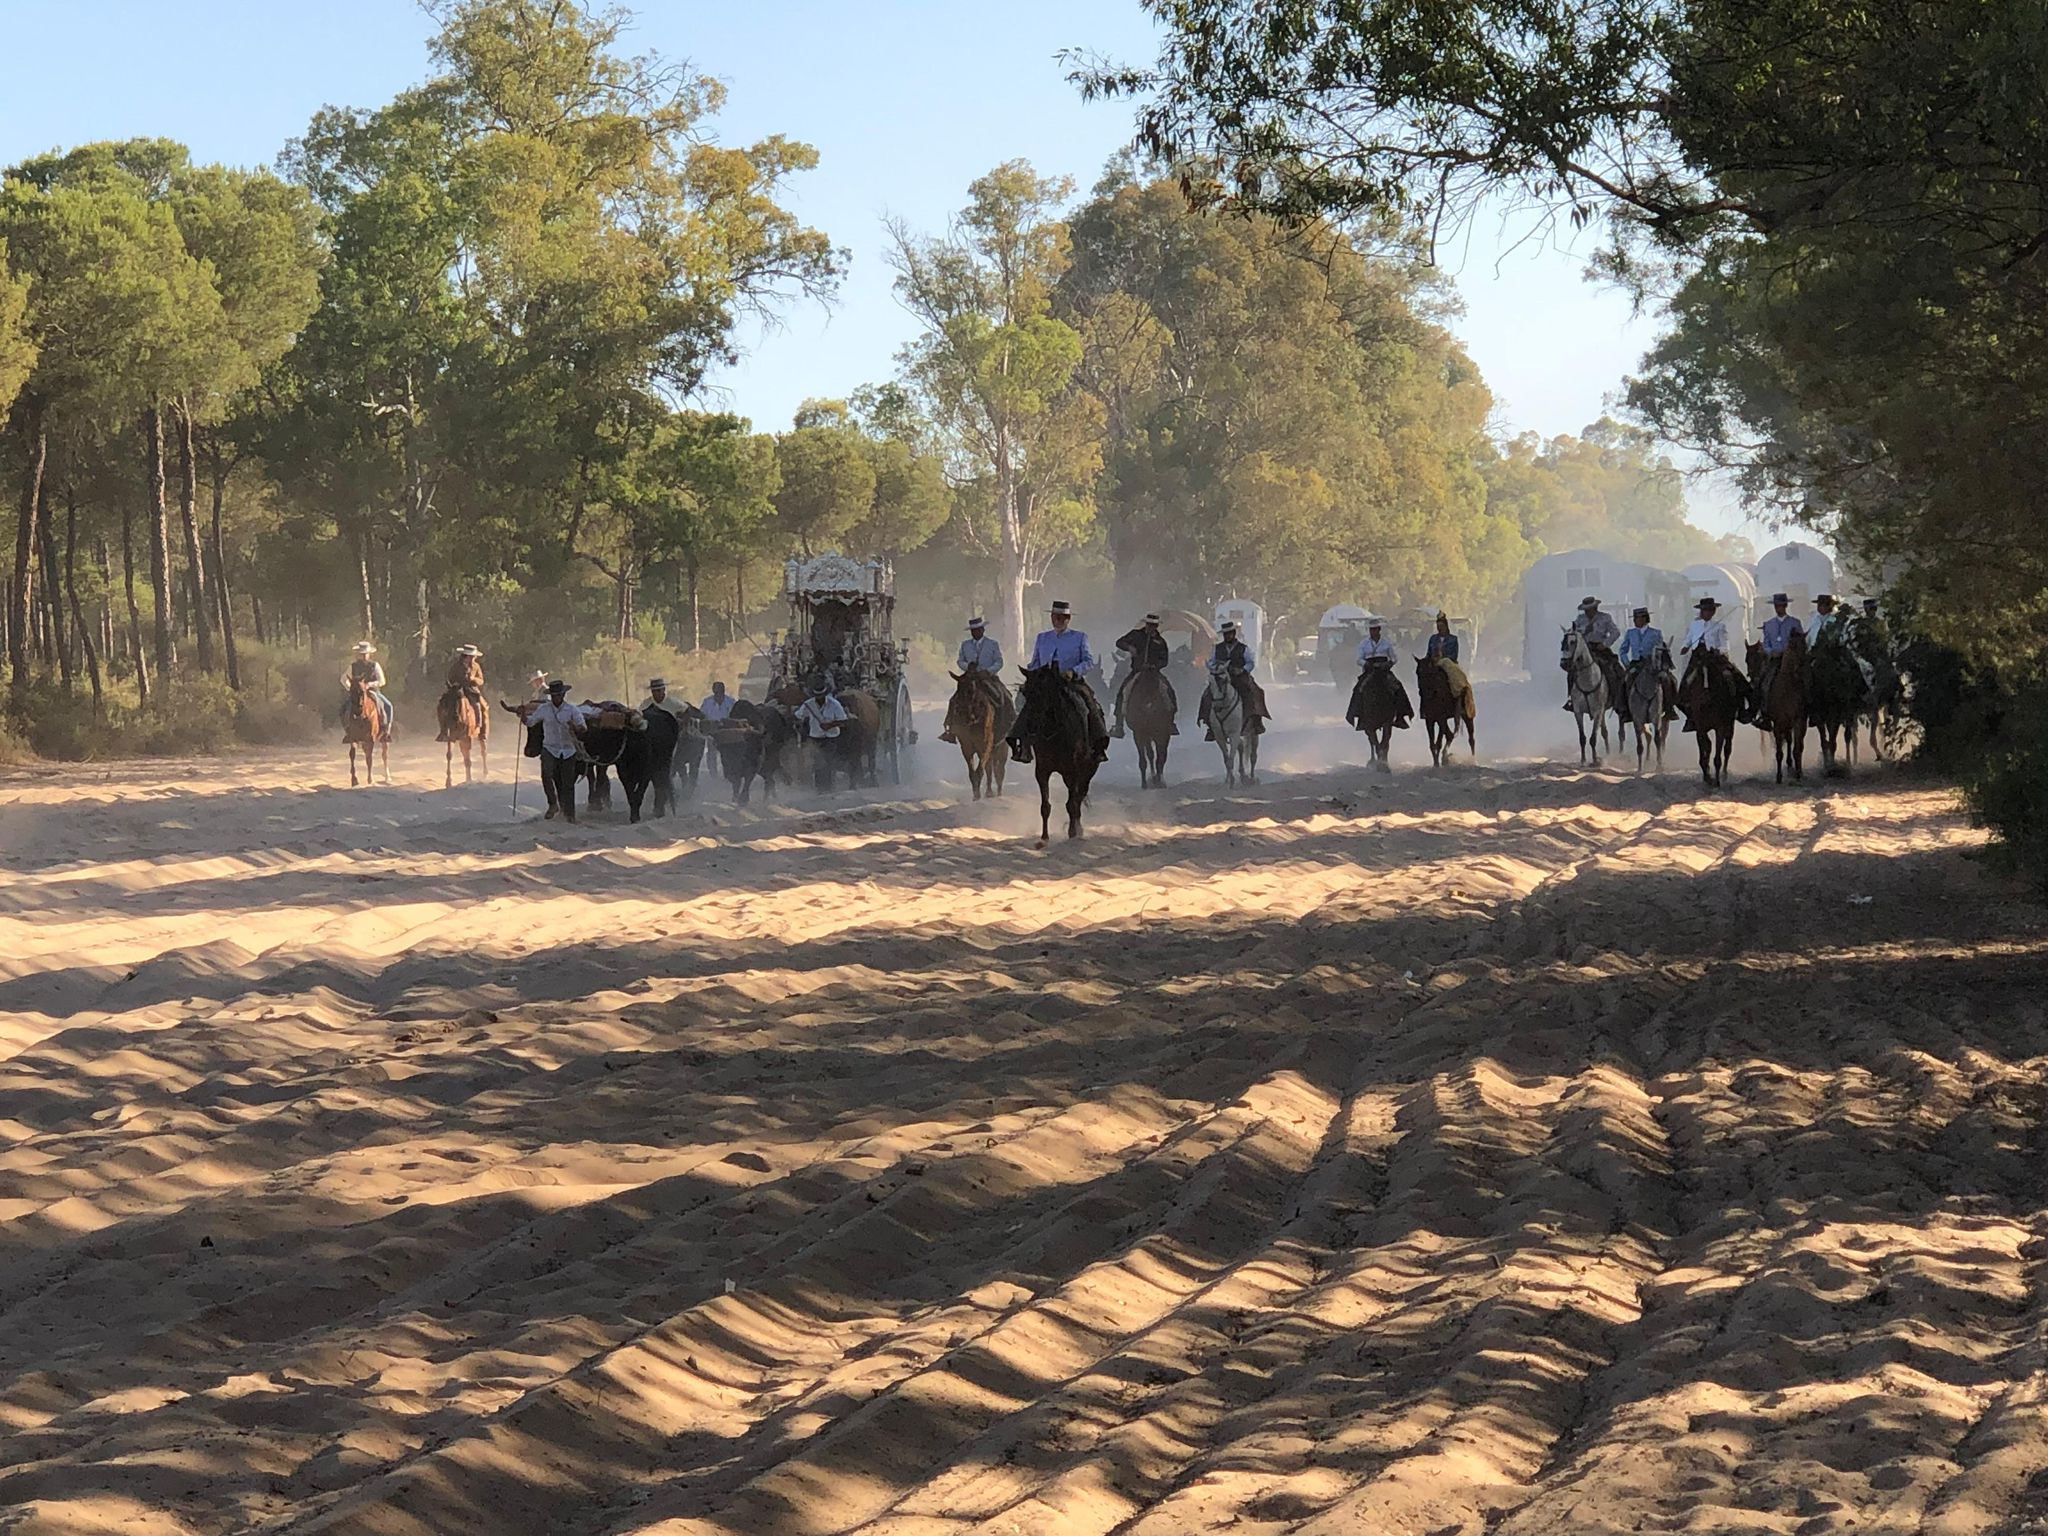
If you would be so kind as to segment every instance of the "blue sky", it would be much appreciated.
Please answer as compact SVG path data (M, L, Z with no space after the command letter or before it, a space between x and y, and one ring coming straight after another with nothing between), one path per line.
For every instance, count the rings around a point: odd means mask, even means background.
M967 182L999 161L1021 156L1086 188L1130 133L1128 105L1081 102L1056 55L1068 47L1145 61L1153 57L1151 25L1133 0L865 0L766 0L751 6L640 0L630 46L690 62L730 87L716 133L731 143L779 131L818 146L821 165L795 187L796 211L853 253L850 274L834 308L793 308L773 332L752 338L749 358L717 379L727 404L766 428L782 427L804 397L837 395L888 375L911 326L890 292L881 220L889 214L934 231L963 200ZM321 105L374 106L425 75L432 22L411 0L196 0L172 10L134 0L0 0L0 33L20 62L0 100L0 163L84 141L153 133L183 140L201 160L266 165ZM1575 432L1595 418L1655 333L1621 298L1581 279L1584 254L1480 225L1446 257L1467 309L1457 328L1496 394L1499 431ZM1720 498L1695 494L1703 522L1735 527L1736 516L1704 505Z

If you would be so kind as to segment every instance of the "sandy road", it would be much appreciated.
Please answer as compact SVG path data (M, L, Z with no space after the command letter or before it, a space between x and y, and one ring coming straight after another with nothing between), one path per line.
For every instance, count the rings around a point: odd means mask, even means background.
M1966 858L1978 842L1941 791L1901 778L1698 799L1686 774L1640 781L1527 763L1375 778L1352 767L1280 776L1252 790L1105 788L1083 844L1032 851L1022 800L975 808L940 790L569 832L510 817L503 784L444 793L421 755L389 792L334 791L330 753L210 768L193 784L156 765L0 784L0 1532L44 1532L1113 1533L1985 1532L2048 1529L2047 923Z

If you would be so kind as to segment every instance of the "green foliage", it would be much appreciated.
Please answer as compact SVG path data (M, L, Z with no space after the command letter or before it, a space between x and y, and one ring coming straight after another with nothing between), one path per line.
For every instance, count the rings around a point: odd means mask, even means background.
M800 412L797 427L776 439L776 457L781 483L774 496L777 529L784 539L806 554L836 545L853 526L873 509L878 479L863 436L843 417L811 410L808 416Z
M27 317L29 283L26 274L16 274L9 263L6 242L0 239L0 418L4 418L33 368L37 355L37 347L28 330Z
M1979 823L1994 830L2001 840L2001 859L2007 869L2024 875L2042 894L2048 894L2048 689L2036 684L2010 700L1999 712L1996 730L1977 736L1971 758L1960 765L1970 806Z

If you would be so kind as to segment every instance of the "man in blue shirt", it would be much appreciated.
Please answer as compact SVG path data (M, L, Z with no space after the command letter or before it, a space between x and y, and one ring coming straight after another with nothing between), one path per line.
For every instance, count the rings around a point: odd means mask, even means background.
M1055 600L1050 607L1051 628L1037 634L1029 666L1032 670L1054 665L1084 699L1097 763L1107 761L1109 735L1102 707L1084 677L1097 666L1085 632L1071 628L1072 606L1064 600ZM1030 747L1020 737L1014 736L1009 741L1015 761L1030 762Z
M1638 661L1657 666L1660 648L1666 644L1661 630L1652 625L1648 607L1637 607L1632 612L1633 626L1622 635L1617 655L1624 668L1631 669ZM1669 665L1667 652L1664 657L1665 715L1667 719L1676 718L1672 703L1677 691L1677 680Z
M957 664L963 680L969 675L979 673L994 680L1003 668L1003 655L999 642L985 633L985 619L978 614L968 621L969 637L962 641L957 652ZM957 743L953 706L949 703L948 716L938 739L948 743ZM983 684L1000 694L1000 682L990 681Z
M1771 601L1775 615L1765 620L1762 626L1762 647L1766 658L1773 659L1783 656L1793 635L1803 635L1805 631L1800 619L1788 613L1789 597L1783 592L1772 595Z

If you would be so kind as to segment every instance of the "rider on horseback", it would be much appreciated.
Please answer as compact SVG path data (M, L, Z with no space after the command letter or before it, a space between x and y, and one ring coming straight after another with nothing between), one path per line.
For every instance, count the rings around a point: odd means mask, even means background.
M1160 630L1161 616L1157 613L1147 613L1141 626L1127 632L1115 641L1114 648L1119 654L1119 674L1114 687L1114 722L1110 730L1113 737L1123 738L1126 730L1126 697L1132 681L1141 672L1159 673L1177 714L1178 704L1165 673L1171 659L1169 644ZM1178 735L1178 725L1174 722L1170 733Z
M387 685L385 674L381 665L375 658L376 647L370 641L358 641L353 647L353 658L343 681L345 690L350 683L360 683L374 700L381 716L384 730L388 735L393 717L393 705L383 690ZM346 721L348 702L344 691L340 716Z
M985 633L985 619L978 615L968 621L968 638L962 641L958 649L957 664L963 677L982 673L992 680L994 692L1001 692L1000 674L1004 663L1000 643ZM939 739L948 743L958 744L951 709Z
M1666 643L1662 632L1651 624L1650 610L1646 607L1636 607L1632 613L1633 625L1623 636L1617 654L1624 668L1631 669L1638 663L1657 664L1660 652ZM1670 670L1668 651L1663 654L1666 707L1665 720L1676 718L1669 701L1677 692L1677 680Z
M1404 685L1393 669L1396 657L1392 643L1383 636L1384 620L1375 615L1367 618L1367 637L1360 642L1357 654L1362 674L1385 675L1380 687L1392 687L1399 699L1398 714L1392 723L1398 728L1407 728L1411 722L1414 710Z
M1788 613L1789 595L1780 591L1770 598L1775 614L1762 624L1762 641L1763 665L1754 690L1755 702L1758 708L1769 699L1778 667L1793 637L1805 635L1804 628L1799 618Z
M436 739L446 743L457 736L460 702L466 700L472 704L478 720L488 720L484 696L484 678L481 650L473 644L465 643L454 650L446 674L446 688L437 707L440 729Z
M1221 637L1213 650L1210 666L1225 669L1243 704L1247 729L1253 734L1263 734L1265 720L1270 718L1263 691L1252 674L1256 658L1250 646L1240 637L1236 620L1225 620L1221 626ZM1204 726L1206 740L1215 741L1209 710L1209 696L1205 691L1198 710L1198 722Z
M1600 600L1589 594L1580 603L1581 612L1572 622L1570 629L1584 637L1608 684L1610 707L1619 708L1626 720L1626 686L1621 664L1613 648L1621 637L1621 632L1613 617L1600 610ZM1568 713L1574 708L1569 695L1563 707Z
M1071 628L1072 609L1068 601L1056 600L1049 609L1052 628L1037 635L1029 668L1033 670L1056 665L1069 688L1075 691L1085 706L1096 763L1107 761L1109 735L1099 701L1084 677L1097 664L1084 632ZM1031 761L1031 747L1015 734L1008 739L1013 758L1020 763Z
M1719 604L1709 595L1698 600L1698 615L1689 625L1680 654L1689 657L1686 672L1679 689L1680 702L1688 716L1684 731L1696 731L1695 706L1697 690L1715 674L1725 677L1735 692L1738 720L1748 724L1755 715L1748 680L1728 655L1729 639L1725 623L1715 617Z

